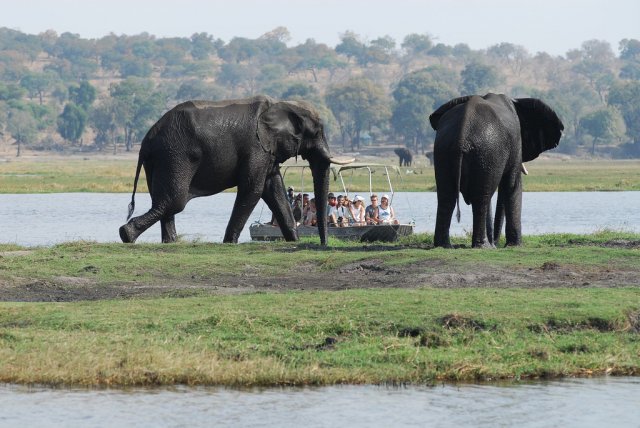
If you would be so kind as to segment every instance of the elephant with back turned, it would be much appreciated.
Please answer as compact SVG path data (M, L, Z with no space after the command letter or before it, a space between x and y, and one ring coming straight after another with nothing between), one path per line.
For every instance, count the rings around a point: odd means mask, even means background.
M174 216L182 211L189 200L198 197L212 195L237 185L237 194L231 217L225 232L224 242L236 242L249 216L261 197L271 209L286 241L297 240L294 217L288 202L279 164L298 154L309 162L313 178L316 200L327 200L330 162L342 163L331 157L321 121L315 109L305 102L276 102L265 95L251 98L216 102L202 101L189 101L178 105L164 115L148 132L141 144L128 220L118 231L123 242L134 242L140 234L159 220L161 225L162 242L172 242L177 239ZM152 202L150 210L143 215L130 219L134 211L136 186L143 165ZM325 210L318 210L318 227L321 243L325 246L327 237Z
M472 247L494 247L500 236L503 218L506 218L506 245L521 245L522 163L535 159L544 151L554 148L558 145L564 126L554 111L541 100L531 98L511 99L503 95L489 93L483 96L472 95L454 99L441 106L429 118L431 125L436 132L434 147L434 163L438 202L434 242L435 246L450 247L449 229L454 208L458 205L457 217L459 221L459 194L461 192L466 203L472 205L473 217ZM498 188L495 219L492 225L491 197Z
M399 158L399 166L411 166L413 156L411 151L409 149L405 148L397 148L393 150L395 151L394 152Z

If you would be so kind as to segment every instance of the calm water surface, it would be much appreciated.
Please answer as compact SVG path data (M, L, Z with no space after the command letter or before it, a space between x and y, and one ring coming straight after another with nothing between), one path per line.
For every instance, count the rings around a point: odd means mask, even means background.
M369 386L336 386L332 387L235 390L216 388L197 388L181 387L166 389L101 390L97 391L32 388L10 385L0 386L0 426L23 427L205 427L390 427L418 426L423 427L613 427L620 428L640 426L640 379L627 377L572 380L504 386L478 385L393 388Z
M100 242L119 242L118 229L125 221L127 208L130 198L129 194L68 193L64 194L0 194L0 242L29 246L48 245L74 240L90 240ZM543 192L539 193L523 193L522 229L525 235L565 232L570 233L590 233L607 228L617 230L640 232L640 192ZM176 225L178 233L188 240L200 240L208 242L221 242L235 198L235 193L224 193L190 201L185 210L176 216ZM433 232L437 204L434 192L408 193L397 192L394 197L393 205L400 220L404 222L415 221L416 232ZM462 215L461 223L452 223L451 235L463 235L472 229L472 219L471 208L463 203L461 207ZM239 240L245 242L250 240L248 226L255 221L268 221L272 214L262 202L254 210ZM148 193L136 194L136 215L140 215L150 208L150 199ZM159 222L139 237L139 242L160 242Z

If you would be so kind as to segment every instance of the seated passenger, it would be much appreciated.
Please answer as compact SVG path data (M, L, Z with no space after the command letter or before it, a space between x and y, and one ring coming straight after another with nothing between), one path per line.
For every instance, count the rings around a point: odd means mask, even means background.
M348 226L349 222L350 212L347 205L345 207L345 198L348 202L348 197L342 195L338 195L337 200L336 206L337 214L337 223L339 227L343 227Z
M378 212L379 224L400 224L395 217L395 214L393 209L389 203L389 197L385 193L381 199L380 205L378 208Z
M329 226L337 226L337 199L333 193L329 193L328 198L328 202L326 208L326 212L327 222Z
M379 223L378 212L378 198L377 194L372 194L370 198L371 200L371 205L368 205L365 210L365 218L366 224L371 225L376 225Z
M303 224L306 226L317 226L316 207L315 198L311 198L313 199L310 199L305 213L304 218Z
M355 226L362 226L366 224L365 215L365 209L363 204L364 198L358 195L357 194L354 198L352 203L349 208L350 208L351 220L351 224Z

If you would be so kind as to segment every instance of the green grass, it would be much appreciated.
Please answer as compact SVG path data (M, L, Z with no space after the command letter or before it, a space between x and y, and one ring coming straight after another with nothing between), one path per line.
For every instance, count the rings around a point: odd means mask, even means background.
M114 160L62 158L53 160L21 160L0 163L0 192L5 193L107 192L128 192L132 190L137 159ZM524 187L526 191L605 191L640 190L640 160L621 161L595 161L573 160L568 161L548 160L535 160L528 165L530 174L524 178ZM395 191L435 191L435 181L433 168L424 164L419 164L412 167L400 168L401 173L400 177L392 176ZM369 190L368 175L357 173L353 175L346 173L344 177L345 184L350 192L365 192ZM385 176L376 171L373 187L376 192L385 192L388 187ZM302 176L292 170L285 178L288 184L300 189ZM306 190L312 190L312 179L308 174L304 180ZM338 181L332 182L331 190L342 191L342 184ZM138 189L145 192L146 186L143 172ZM396 165L397 159L387 158L379 160L391 165Z
M640 375L640 291L638 287L521 288L497 287L438 289L425 284L415 289L388 289L212 295L203 293L181 298L172 297L65 303L0 303L0 381L30 384L104 386L193 384L204 385L322 385L340 383L432 383L438 381L510 380L608 374ZM14 245L0 245L0 284L29 283L33 281L55 282L58 277L87 278L93 286L179 284L202 280L213 285L221 276L249 274L276 280L294 268L334 276L340 267L354 261L377 260L389 266L431 261L429 269L452 267L461 272L498 267L517 271L552 263L600 272L606 269L639 272L640 254L637 248L608 248L601 243L623 240L637 243L640 234L604 231L593 235L548 235L525 238L523 247L492 250L456 249L430 249L431 235L418 235L394 245L370 245L331 241L329 249L320 249L313 239L299 243L242 244L238 245L194 243L125 245L77 242L51 247L22 248ZM468 243L466 238L457 238L456 244Z
M539 378L599 374L640 374L640 337L636 331L640 309L638 289L556 289L372 290L201 297L197 298L88 302L68 304L2 303L0 309L0 382L97 385L207 384L228 385L316 385L340 383L432 383L439 380L460 381Z

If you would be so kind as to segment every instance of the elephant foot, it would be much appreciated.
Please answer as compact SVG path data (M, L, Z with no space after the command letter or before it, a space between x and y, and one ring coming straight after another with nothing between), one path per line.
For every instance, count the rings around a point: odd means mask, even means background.
M130 229L132 229L131 225L128 223L120 227L119 232L120 237L123 243L134 243L137 237L133 231Z
M484 242L477 242L473 243L472 247L474 248L489 249L493 249L497 248L491 243L487 241L482 241Z

